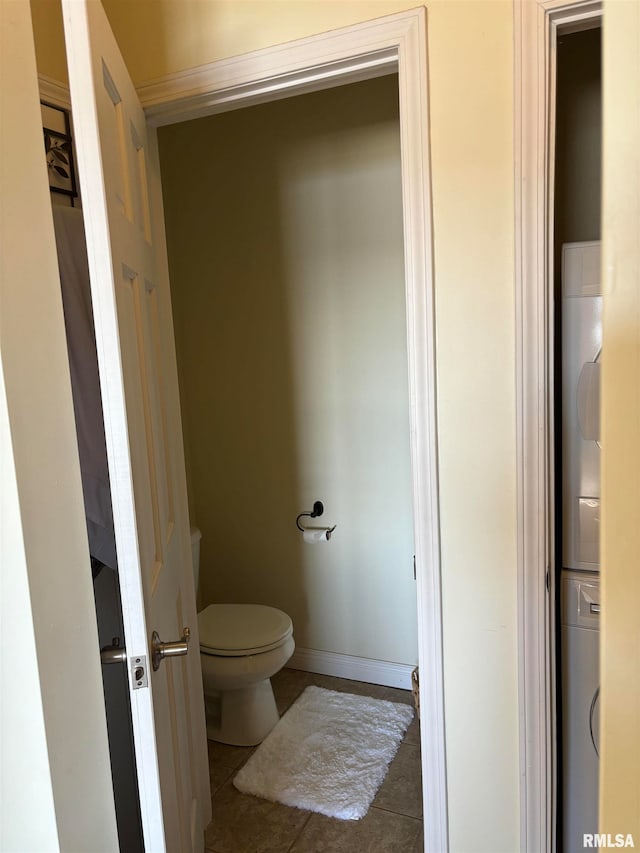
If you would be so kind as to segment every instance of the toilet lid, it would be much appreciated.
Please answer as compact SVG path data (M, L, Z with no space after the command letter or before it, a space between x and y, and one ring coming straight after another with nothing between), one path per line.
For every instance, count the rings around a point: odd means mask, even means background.
M281 645L292 633L292 622L288 615L273 607L249 604L212 604L198 614L199 637L201 650L206 653L223 656L241 656L268 651Z

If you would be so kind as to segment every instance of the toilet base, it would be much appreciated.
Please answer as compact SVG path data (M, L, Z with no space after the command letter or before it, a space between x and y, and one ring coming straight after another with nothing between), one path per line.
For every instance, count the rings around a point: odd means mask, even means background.
M246 687L228 690L213 690L205 695L207 734L209 739L230 745L245 746L255 746L262 742L279 720L279 716L270 679L268 678Z

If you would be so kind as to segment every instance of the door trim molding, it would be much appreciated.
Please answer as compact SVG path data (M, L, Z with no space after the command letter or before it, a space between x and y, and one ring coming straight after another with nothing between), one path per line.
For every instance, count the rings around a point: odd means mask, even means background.
M378 76L398 71L399 89L410 410L410 432L417 581L419 662L426 676L420 679L421 728L425 850L440 853L448 850L448 828L442 628L441 577L437 456L435 342L427 58L427 29L426 8L419 8L224 60L140 84L136 89L150 123L160 126Z
M552 563L553 462L551 393L552 385L550 335L553 308L550 283L553 279L553 190L555 107L555 52L558 29L572 31L597 26L602 16L602 3L597 0L514 0L515 50L514 82L515 248L517 448L518 587L521 816L521 851L554 850L555 818L556 743L553 675L555 642L553 616L554 582ZM547 590L547 570L551 587Z
M43 74L38 74L38 79L40 98L45 101L55 106L70 110L71 106L69 87Z
M400 54L408 56L412 36L422 25L425 33L424 55L426 76L426 19L426 9L419 8L408 11L202 65L139 84L136 89L150 124L160 126L244 107L394 73L398 70Z

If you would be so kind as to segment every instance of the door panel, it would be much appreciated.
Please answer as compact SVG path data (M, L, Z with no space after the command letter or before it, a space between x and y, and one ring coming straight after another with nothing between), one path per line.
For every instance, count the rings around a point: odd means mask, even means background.
M100 3L63 0L72 101L89 260L109 462L142 817L147 850L189 851L203 848L203 827L210 814L203 704L179 406L156 142L146 121ZM187 625L193 634L187 657L166 659L155 672L151 666L151 635L156 630L163 641L178 641ZM145 662L148 685L134 675L134 665Z

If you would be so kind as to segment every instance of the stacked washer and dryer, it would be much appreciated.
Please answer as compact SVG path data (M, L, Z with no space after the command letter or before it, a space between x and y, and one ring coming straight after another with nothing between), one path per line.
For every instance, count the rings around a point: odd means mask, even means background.
M562 332L562 541L561 604L562 756L563 798L562 853L575 853L584 849L583 834L598 832L598 781L600 577L599 546L600 510L600 375L602 360L602 304L599 242L564 243L562 250L561 328Z

